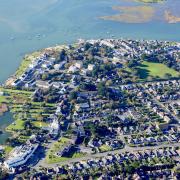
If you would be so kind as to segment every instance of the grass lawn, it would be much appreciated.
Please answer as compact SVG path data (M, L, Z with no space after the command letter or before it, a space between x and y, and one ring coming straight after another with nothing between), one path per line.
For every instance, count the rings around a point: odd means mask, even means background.
M20 119L17 120L6 128L7 131L22 130L24 129L24 121L22 120L18 120Z
M50 164L59 162L65 160L69 159L67 158L66 158L55 156L55 152L56 153L66 145L70 142L70 139L64 138L65 137L61 138L59 139L61 140L59 140L52 145L52 146L48 152L46 156L46 162Z
M10 101L6 98L9 98L6 96L0 96L0 103L8 103Z
M67 145L69 144L70 140L71 139L66 138L62 137L64 138L60 138L60 140L59 140L53 144L49 151L48 152L46 156L46 162L49 164L57 163L68 160L74 158L78 158L83 156L86 154L80 153L74 153L72 157L71 158L65 157L60 157L55 155L55 154Z
M1 91L9 93L22 94L30 95L34 92L22 90L18 90L3 88L1 86L0 91Z
M103 145L99 147L101 153L102 152L106 152L112 150L110 146L106 145Z
M35 52L26 56L25 56L20 65L15 74L17 77L21 76L26 70L29 66L34 60L35 58L40 57L38 56L42 53L40 51L36 51L38 52Z
M6 146L4 150L5 150L5 154L7 155L12 151L13 147L9 146Z
M81 153L75 153L72 158L62 157L60 157L53 155L49 157L53 157L51 158L46 159L46 162L49 164L59 163L60 162L70 160L70 159L83 157L85 154Z
M47 123L39 121L36 121L32 122L34 126L39 127L37 128L43 127L47 127L49 125Z
M22 75L31 63L32 62L28 59L24 59L16 72L16 74L15 74L17 77Z
M140 78L143 79L145 79L149 77L150 76L164 78L166 73L171 74L172 77L178 77L180 74L180 73L176 71L173 69L172 69L161 63L156 63L144 61L139 67Z
M11 132L17 130L24 130L24 121L19 119L15 121L13 122L15 123L10 124L6 129L6 130ZM49 125L47 123L38 121L32 121L32 124L36 127L40 128L41 127L46 127Z

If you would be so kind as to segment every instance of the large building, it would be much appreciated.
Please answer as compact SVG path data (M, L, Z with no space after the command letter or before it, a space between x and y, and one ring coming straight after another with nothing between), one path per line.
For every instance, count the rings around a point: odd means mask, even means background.
M14 149L9 155L9 157L4 163L5 168L9 169L10 170L11 170L17 167L21 166L27 162L32 156L34 152L35 152L38 147L38 144L34 144L28 143L29 144L25 144L15 148Z

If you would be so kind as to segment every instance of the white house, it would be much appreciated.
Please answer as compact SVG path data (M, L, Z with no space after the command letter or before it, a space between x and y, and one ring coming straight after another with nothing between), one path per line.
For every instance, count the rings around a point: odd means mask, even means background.
M76 67L80 69L83 67L83 62L81 61L77 61L75 64Z
M88 70L91 71L93 71L95 66L96 65L90 64L88 66Z
M51 135L55 138L59 135L60 127L59 122L57 117L56 116L54 117L53 118L52 122L49 126L50 135Z
M70 73L74 73L80 70L75 66L73 65L69 67L68 72Z

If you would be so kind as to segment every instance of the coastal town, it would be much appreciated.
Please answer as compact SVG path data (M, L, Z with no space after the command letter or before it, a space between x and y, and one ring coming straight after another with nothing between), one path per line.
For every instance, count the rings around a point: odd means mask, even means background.
M9 78L0 88L0 114L8 111L12 113L14 121L6 129L11 135L0 149L1 158L0 163L1 179L15 178L20 179L110 179L113 177L119 179L180 179L180 67L180 43L174 42L151 40L109 39L87 40L79 39L77 43L69 45L61 45L44 49L25 56L22 63L14 75Z

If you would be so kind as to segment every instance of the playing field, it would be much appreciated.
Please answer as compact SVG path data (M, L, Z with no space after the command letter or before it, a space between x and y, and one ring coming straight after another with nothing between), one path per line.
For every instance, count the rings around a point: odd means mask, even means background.
M162 78L165 78L165 76L168 72L169 75L170 73L172 77L178 77L180 74L180 73L176 71L173 69L172 69L161 63L156 63L144 61L139 67L139 71L141 79L145 79L150 76Z

